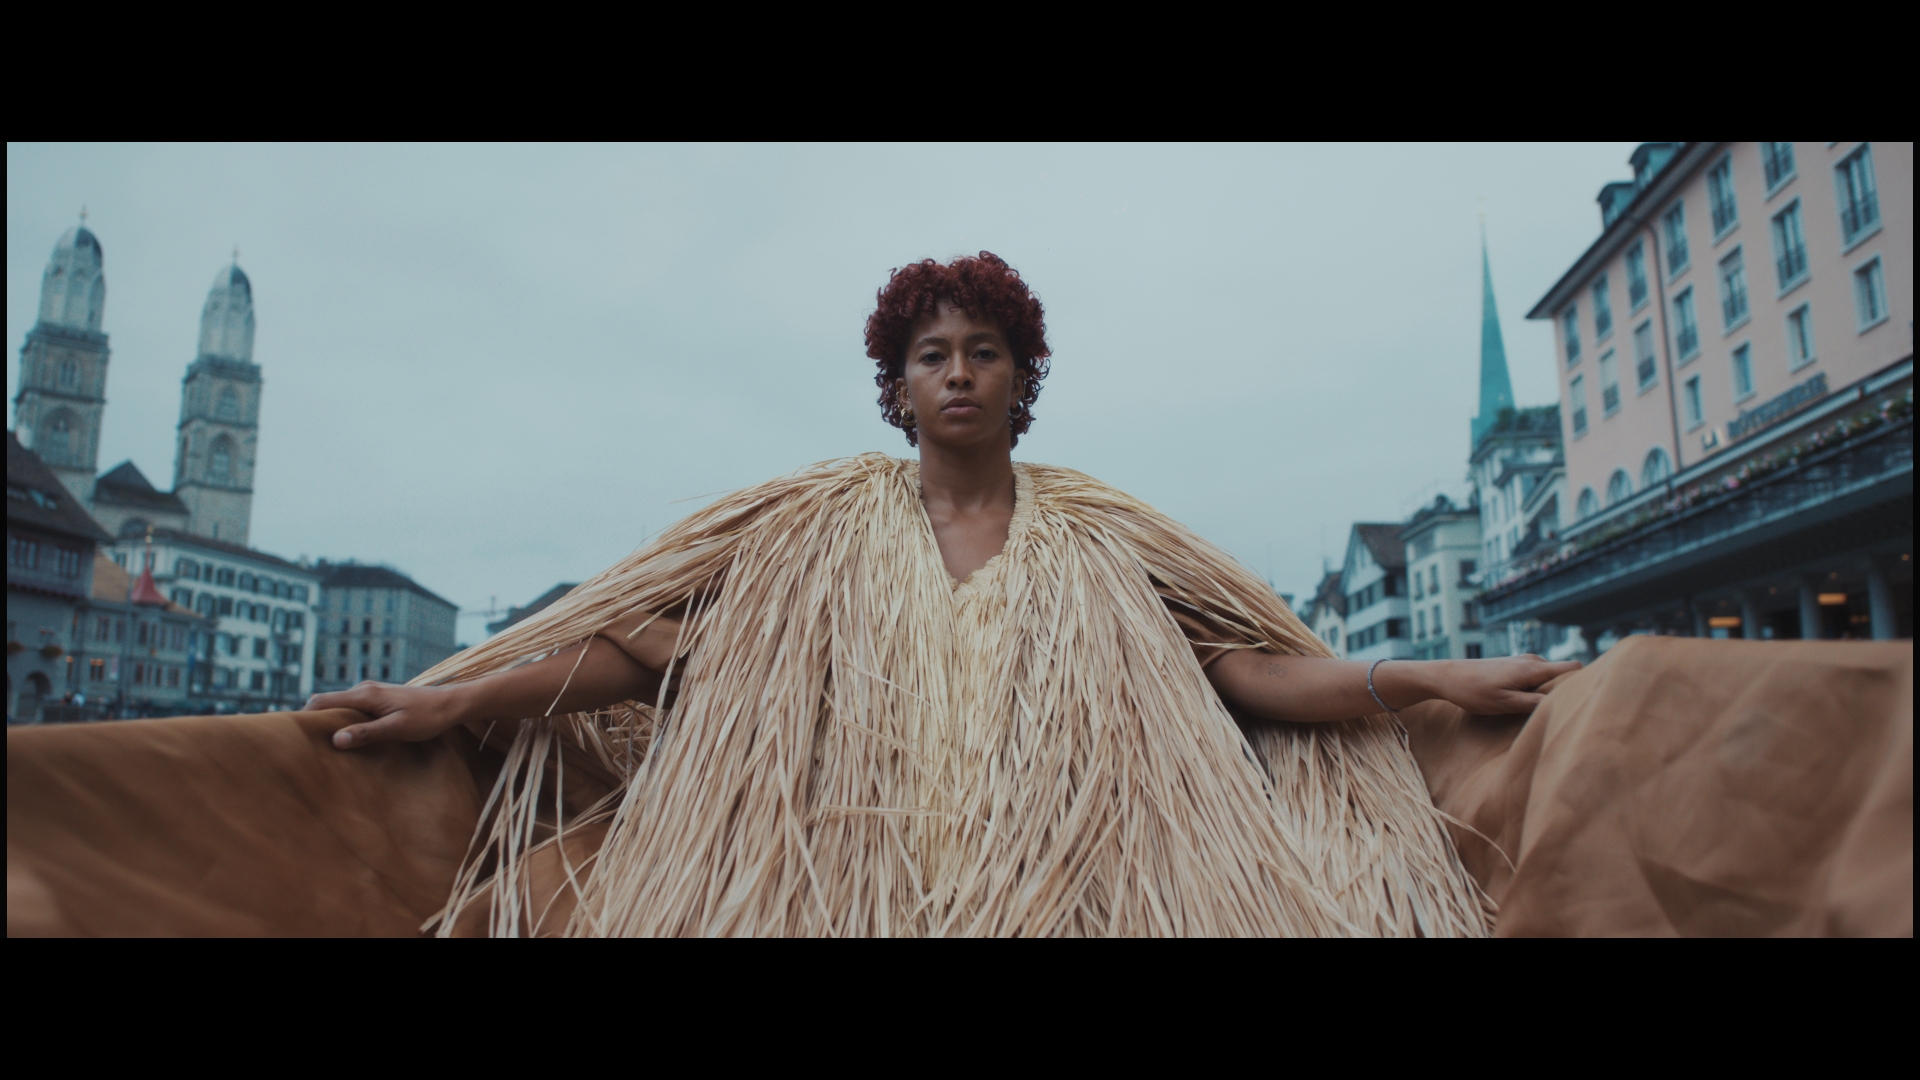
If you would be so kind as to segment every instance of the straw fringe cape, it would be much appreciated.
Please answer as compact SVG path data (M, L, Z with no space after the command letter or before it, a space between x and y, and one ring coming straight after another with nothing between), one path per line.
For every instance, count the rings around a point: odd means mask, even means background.
M1241 722L1214 691L1169 607L1186 605L1233 636L1223 644L1321 656L1328 652L1256 576L1218 549L1140 501L1069 469L1016 464L1016 509L1004 551L961 584L947 575L918 494L918 463L874 454L821 464L729 496L689 517L544 612L421 676L427 684L472 678L572 645L637 612L683 616L676 668L657 702L527 721L491 737L508 752L467 868L434 928L444 933L482 913L492 934L524 933L546 914L529 869L543 848L559 860L572 905L563 930L576 935L1481 935L1488 906L1452 849L1397 725L1386 716L1318 726ZM591 823L606 833L596 852L563 843ZM577 806L593 775L611 779L594 805Z

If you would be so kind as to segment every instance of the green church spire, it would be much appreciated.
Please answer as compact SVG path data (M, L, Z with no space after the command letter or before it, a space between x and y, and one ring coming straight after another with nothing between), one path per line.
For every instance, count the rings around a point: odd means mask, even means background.
M1483 220L1481 224L1483 275L1483 302L1481 340L1479 401L1478 413L1471 422L1471 446L1477 446L1481 439L1495 424L1501 411L1513 409L1514 401L1495 300Z

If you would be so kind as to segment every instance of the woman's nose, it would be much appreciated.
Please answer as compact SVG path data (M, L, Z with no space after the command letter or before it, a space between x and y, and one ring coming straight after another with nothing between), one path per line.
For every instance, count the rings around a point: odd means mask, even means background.
M955 362L949 369L946 384L949 389L955 389L970 388L973 384L972 374L969 366L963 358Z

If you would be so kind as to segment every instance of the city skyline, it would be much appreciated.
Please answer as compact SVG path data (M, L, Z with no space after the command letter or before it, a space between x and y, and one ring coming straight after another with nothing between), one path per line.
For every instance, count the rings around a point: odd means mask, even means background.
M1353 520L1399 519L1438 489L1461 491L1479 351L1480 269L1476 211L1482 198L1518 404L1554 400L1552 330L1517 317L1600 229L1590 192L1622 173L1630 144L1564 147L1079 147L415 148L9 147L8 330L18 341L31 325L46 254L84 201L106 251L107 330L115 353L100 468L130 459L151 476L167 475L179 367L191 358L204 280L237 243L260 300L258 357L267 376L253 544L276 554L392 563L473 612L496 595L502 608L597 571L711 495L846 452L911 452L878 418L858 331L887 270L914 258L990 248L1020 268L1047 304L1056 365L1017 457L1079 468L1142 496L1229 549L1288 592L1307 590ZM478 620L462 617L461 639L479 640ZM9 398L18 390L18 355L9 360Z

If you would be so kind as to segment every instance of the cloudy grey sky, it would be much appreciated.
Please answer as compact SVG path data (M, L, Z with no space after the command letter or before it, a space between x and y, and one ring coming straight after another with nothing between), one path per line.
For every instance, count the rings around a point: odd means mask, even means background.
M860 330L889 269L916 258L992 249L1021 270L1046 304L1055 365L1016 457L1077 467L1146 499L1231 550L1290 593L1309 589L1354 520L1395 520L1440 489L1460 490L1477 387L1480 277L1476 211L1484 199L1497 293L1519 402L1553 400L1550 330L1520 317L1598 232L1597 188L1627 175L1631 144L1497 146L987 146L291 147L9 145L7 167L7 335L21 343L36 314L40 277L53 243L84 203L105 250L112 359L100 468L131 458L162 487L169 481L179 390L208 286L236 243L254 285L265 390L253 520L254 545L276 554L390 563L468 610L524 602L559 580L582 580L714 494L840 454L909 448L879 420ZM17 391L18 344L8 358L8 398ZM484 634L468 616L462 640Z

